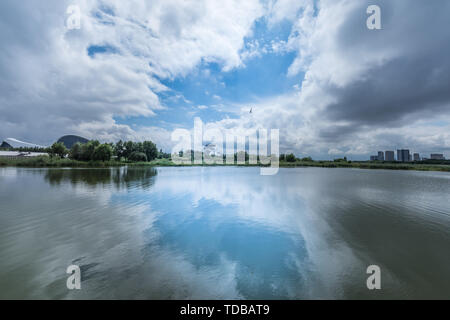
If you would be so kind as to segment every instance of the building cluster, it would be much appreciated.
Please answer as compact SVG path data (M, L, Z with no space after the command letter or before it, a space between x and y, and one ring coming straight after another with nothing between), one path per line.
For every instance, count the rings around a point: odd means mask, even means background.
M377 155L370 156L370 161L389 161L408 162L417 161L430 160L428 159L435 160L445 160L444 154L431 154L429 158L421 157L419 153L410 153L410 149L397 149L397 155L395 158L395 151L379 151Z
M10 151L0 151L0 158L8 158L12 159L17 158L28 158L41 156L48 155L47 153L37 152L30 152Z

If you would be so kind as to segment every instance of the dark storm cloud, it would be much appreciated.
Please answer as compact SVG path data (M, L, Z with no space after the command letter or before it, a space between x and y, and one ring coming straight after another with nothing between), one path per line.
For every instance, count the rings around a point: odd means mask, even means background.
M321 132L323 138L335 139L340 135L346 135L363 127L378 127L407 126L416 120L443 114L449 114L450 107L450 1L371 1L381 6L382 20L382 30L367 30L361 14L363 6L354 11L341 28L338 41L341 54L345 56L346 50L352 57L355 53L360 56L356 58L355 63L363 63L366 54L392 55L393 57L377 65L375 64L358 79L345 86L329 85L325 89L333 95L335 102L327 106L324 116L331 121L346 121L347 125L330 128Z

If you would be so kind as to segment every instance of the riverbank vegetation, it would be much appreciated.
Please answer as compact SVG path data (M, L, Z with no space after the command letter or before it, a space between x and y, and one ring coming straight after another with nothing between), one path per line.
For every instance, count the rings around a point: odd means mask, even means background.
M60 168L66 167L93 168L120 167L118 166L176 166L173 162L167 159L156 159L149 162L135 162L122 160L121 162L113 159L106 161L95 160L87 161L83 161L66 158L59 158L47 156L39 156L37 157L18 157L12 158L4 157L0 157L0 166L32 167L39 168L49 167Z
M280 161L280 167L292 168L293 167L312 167L335 168L348 168L371 169L400 170L434 171L441 171L450 172L450 163L446 164L426 163L413 162L409 163L393 162L381 162L359 161L306 161L298 160L294 162Z
M98 141L93 140L83 144L79 143L74 144L70 150L65 147L63 143L56 143L46 149L48 156L28 157L0 157L0 166L37 167L75 167L98 168L125 166L193 166L193 164L176 164L171 159L171 155L157 150L156 146L152 141L136 142L129 141L125 142L120 141L115 144L111 143L102 144ZM309 157L299 158L292 154L280 154L279 159L279 166L283 168L306 167L339 168L379 169L398 170L441 171L450 172L450 160L430 160L418 162L410 162L406 163L398 162L370 161L348 161L346 157L327 161L316 161ZM246 152L238 157L245 160L245 164L237 164L238 154L234 155L234 164L230 165L225 163L225 155L223 159L224 164L203 164L199 166L262 166L262 164L249 164L249 156ZM194 154L191 150L191 160L195 159Z
M111 159L106 161L98 160L94 160L84 161L67 158L52 157L46 156L38 156L40 157L20 158L0 158L0 166L35 167L39 168L44 167L72 167L101 168L123 166L179 166L194 166L189 164L175 164L171 159L165 158L157 158L150 161L136 161ZM310 167L337 168L381 169L390 170L407 170L430 171L439 171L450 172L450 164L414 163L395 163L343 161L318 161L298 159L294 161L281 160L279 164L281 168ZM244 164L234 165L220 164L209 165L205 164L195 166L260 166L257 164L249 164Z

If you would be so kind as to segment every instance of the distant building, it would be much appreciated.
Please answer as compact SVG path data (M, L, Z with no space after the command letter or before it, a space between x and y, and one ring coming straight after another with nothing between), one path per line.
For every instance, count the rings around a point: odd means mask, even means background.
M430 157L430 159L435 160L445 160L445 158L443 154L431 154Z
M4 158L2 157L9 158L28 158L42 156L49 155L46 153L33 152L29 152L9 151L0 151L0 158Z
M21 141L17 139L13 138L8 138L3 141L2 146L4 146L8 148L45 148L45 146L43 146L32 143Z
M420 157L419 153L414 153L413 160L416 161L420 161Z
M411 160L409 149L400 149L402 150L397 150L397 161L402 162L407 162Z
M370 161L374 161L378 160L378 156L370 156Z
M385 151L385 161L395 161L394 155L394 151Z
M383 151L378 151L378 153L377 160L382 161L384 161L385 160L384 153Z

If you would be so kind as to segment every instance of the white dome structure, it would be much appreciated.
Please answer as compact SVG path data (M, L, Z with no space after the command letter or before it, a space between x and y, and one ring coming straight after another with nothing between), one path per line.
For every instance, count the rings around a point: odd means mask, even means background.
M14 148L18 148L22 147L27 148L47 148L44 146L39 145L32 143L24 142L14 138L8 138L4 140L6 143Z

